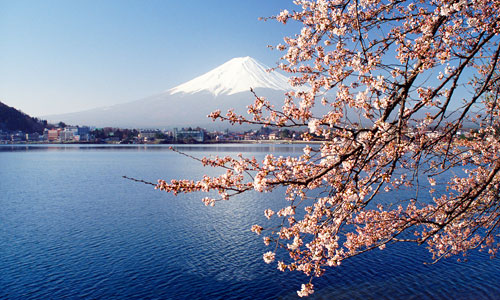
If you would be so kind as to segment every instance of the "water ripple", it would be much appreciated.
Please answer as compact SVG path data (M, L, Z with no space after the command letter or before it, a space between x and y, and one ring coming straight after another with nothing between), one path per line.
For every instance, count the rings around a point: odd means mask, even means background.
M261 254L269 249L262 244L262 238L248 231L252 224L267 222L263 215L264 208L281 206L283 199L277 194L249 194L234 201L224 202L213 208L204 207L198 194L174 197L123 180L120 175L127 174L142 178L195 177L206 171L162 148L93 148L63 147L0 149L0 245L0 299L296 299L296 291L307 278L299 274L278 272L275 266L262 263ZM434 265L423 265L431 258L426 250L412 245L393 245L384 250L347 261L338 268L328 270L327 275L315 281L316 291L312 299L499 299L500 262L480 253L472 253L467 262L458 263L453 259L444 260ZM230 146L214 150L230 153L252 151L261 156L266 151L289 151L284 147L250 149ZM192 152L214 151L203 148L189 148Z

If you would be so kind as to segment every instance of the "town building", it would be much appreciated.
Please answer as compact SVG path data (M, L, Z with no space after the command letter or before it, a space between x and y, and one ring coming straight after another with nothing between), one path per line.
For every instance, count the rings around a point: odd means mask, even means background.
M159 130L140 130L138 136L139 139L145 142L154 140L157 136L157 135L161 134L161 131Z
M70 129L65 128L65 129L59 132L59 141L64 142L73 141L74 139L74 132L77 132Z
M80 127L79 126L76 135L79 136L79 141L88 141L91 139L90 134L90 127L84 126Z
M57 128L59 129L51 129L47 131L47 140L50 142L55 142L59 141L59 136L61 129Z
M36 142L40 141L40 134L36 132L34 133L26 133L25 136L26 141L31 142Z
M205 134L204 130L200 129L194 129L196 130L190 129L183 129L179 130L176 128L174 128L174 139L177 143L181 141L185 142L193 140L197 142L203 142L205 139Z

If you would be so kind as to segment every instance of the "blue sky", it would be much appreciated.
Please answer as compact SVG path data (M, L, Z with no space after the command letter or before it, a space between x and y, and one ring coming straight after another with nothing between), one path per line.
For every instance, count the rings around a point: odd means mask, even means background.
M268 50L267 46L282 42L282 38L297 33L300 28L295 24L282 25L274 21L259 21L258 17L275 15L285 8L290 10L295 7L290 0L213 0L209 1L127 0L114 1L110 0L52 0L42 1L0 0L0 101L35 116L75 111L137 100L168 89L204 73L234 57L251 56L269 66L274 66L280 56L280 52Z

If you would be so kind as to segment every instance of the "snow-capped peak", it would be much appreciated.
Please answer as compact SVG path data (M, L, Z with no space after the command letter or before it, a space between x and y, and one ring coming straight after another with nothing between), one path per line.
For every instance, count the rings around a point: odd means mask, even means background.
M267 72L269 68L256 60L248 56L242 57L234 58L214 69L202 75L167 91L170 94L182 93L191 94L201 92L208 92L216 96L221 95L230 95L245 91L249 91L250 88L266 88L286 91L294 89L288 82L288 78L281 74L276 72Z

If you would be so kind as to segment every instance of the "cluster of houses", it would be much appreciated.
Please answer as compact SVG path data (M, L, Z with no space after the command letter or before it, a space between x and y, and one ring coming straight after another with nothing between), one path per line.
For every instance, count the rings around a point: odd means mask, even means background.
M147 143L195 143L244 141L287 140L294 140L300 138L300 133L278 130L263 129L257 130L251 130L243 132L217 131L210 131L200 128L186 128L169 130L149 129L129 129L107 128L98 129L85 126L66 126L49 129L44 129L43 133L28 133L20 131L10 132L0 130L0 143L23 143L27 142L34 143L132 143L136 144Z
M77 126L69 126L64 128L44 129L43 133L33 132L35 133L28 133L21 131L9 132L0 130L0 143L7 143L30 142L66 142L71 141L80 142L87 142L91 140L91 131L90 127L85 126L81 127Z
M301 140L301 132L285 130L273 130L266 128L262 128L258 130L249 130L244 132L216 131L210 131L200 128L186 128L169 130L149 129L128 129L108 128L97 129L86 126L67 126L63 128L44 129L43 134L37 133L26 133L21 131L9 132L0 130L0 144L15 143L115 143L139 144L152 143L218 143L241 142L286 141ZM456 134L466 139L470 133L466 131L460 131ZM436 134L431 131L426 134ZM410 136L414 132L409 132Z
M64 128L49 129L51 130L45 129L43 135L43 141L54 142L67 142L71 141L82 142L86 142L90 141L91 137L90 132L90 127L85 126L81 127L77 126L69 126Z
M192 143L215 142L253 141L293 140L297 140L301 138L301 133L278 130L250 130L243 132L230 132L229 130L221 131L209 131L199 128L184 128L180 129L174 128L173 131L148 130L140 131L137 137L139 142L152 142L159 139L171 143Z

